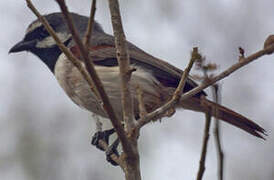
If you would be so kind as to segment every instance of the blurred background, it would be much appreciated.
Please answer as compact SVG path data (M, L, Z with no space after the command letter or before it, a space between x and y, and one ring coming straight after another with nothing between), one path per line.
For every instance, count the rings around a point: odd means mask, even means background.
M29 53L24 53L8 55L8 50L17 42L22 39L26 28L35 18L31 11L26 7L25 1L11 0L0 2L0 100L0 174L1 180L48 180L57 179L76 180L124 179L121 169L109 165L105 160L105 155L90 145L91 136L95 131L95 125L90 114L73 104L60 87L54 77L44 64L36 57ZM192 46L198 46L207 59L220 65L219 71L224 70L237 61L238 57L238 47L242 46L245 50L247 55L261 49L264 41L269 34L274 33L274 1L214 0L207 1L189 0L149 0L130 1L120 0L121 10L127 39L151 54L165 60L182 69L187 65ZM222 141L225 154L224 179L241 180L245 179L254 180L274 180L274 127L273 118L274 96L274 55L262 58L238 71L222 81L222 103L255 121L266 129L269 135L266 141L251 136L246 133L222 122ZM173 117L159 122L150 124L142 130L139 142L142 174L144 180L161 179L195 179L198 169L204 123L204 114L180 110ZM215 146L212 135L209 144L204 179L217 180L217 166ZM110 18L107 1L98 1L96 18L108 33L112 33ZM67 0L70 10L85 15L89 14L90 1L86 0L77 1ZM32 1L43 14L59 11L57 4L53 1L40 1Z

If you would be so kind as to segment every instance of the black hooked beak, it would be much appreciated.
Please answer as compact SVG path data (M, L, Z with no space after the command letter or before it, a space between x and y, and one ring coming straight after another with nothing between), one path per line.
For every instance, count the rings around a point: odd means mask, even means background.
M24 51L28 51L34 48L36 44L36 40L26 41L23 40L19 42L15 45L9 50L9 53L14 53Z

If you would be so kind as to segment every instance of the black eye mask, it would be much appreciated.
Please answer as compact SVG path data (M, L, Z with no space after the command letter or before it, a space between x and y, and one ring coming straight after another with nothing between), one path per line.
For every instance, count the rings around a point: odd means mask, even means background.
M27 34L26 35L24 39L24 41L30 41L36 39L42 39L48 36L49 36L49 34L46 29L42 26L40 27L39 27L33 31Z

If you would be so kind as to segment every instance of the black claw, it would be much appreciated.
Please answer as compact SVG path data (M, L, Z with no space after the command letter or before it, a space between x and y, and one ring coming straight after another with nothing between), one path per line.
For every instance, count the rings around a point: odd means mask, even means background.
M108 144L109 144L109 139L110 135L112 135L115 131L114 129L110 129L110 130L103 131L99 131L94 134L92 138L91 144L95 146L97 146L95 147L103 151L105 150L99 145L99 140L103 140L104 141Z
M108 144L109 144L109 139L110 135L111 135L115 132L114 128L109 130L103 131L99 131L94 134L92 138L91 144L95 146L99 149L103 151L105 150L99 145L99 140L102 140ZM114 154L119 157L120 156L118 152L117 148L120 142L118 138L108 147L108 148L105 153L106 153L106 160L114 166L118 166L118 164L114 161L112 160L111 155Z
M102 140L106 142L107 143L109 142L107 141L106 141L104 137L104 133L100 131L98 132L97 132L93 135L91 143L93 145L97 147L95 148L99 148L98 149L103 151L105 150L99 145L99 140Z
M118 152L117 148L120 142L118 138L113 142L114 143L110 146L109 146L108 150L106 152L106 160L114 166L116 166L120 165L116 163L116 162L112 160L111 155L114 154L119 157L120 156Z

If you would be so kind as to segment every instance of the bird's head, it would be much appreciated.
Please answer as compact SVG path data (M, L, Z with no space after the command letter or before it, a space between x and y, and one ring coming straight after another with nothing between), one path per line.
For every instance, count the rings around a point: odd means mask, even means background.
M12 47L9 51L9 53L15 53L24 51L28 51L36 55L44 62L48 65L51 70L54 66L59 56L62 52L58 47L54 39L53 39L39 20L36 20L30 24L27 29L24 38L19 42ZM62 13L52 13L44 16L45 17L60 39L67 47L72 40L72 38L69 30L63 18ZM74 13L70 13L74 24L81 37L83 37L85 33L88 22L88 17L82 16ZM94 31L100 32L103 31L99 24L95 23L94 26Z

